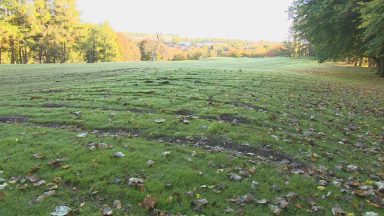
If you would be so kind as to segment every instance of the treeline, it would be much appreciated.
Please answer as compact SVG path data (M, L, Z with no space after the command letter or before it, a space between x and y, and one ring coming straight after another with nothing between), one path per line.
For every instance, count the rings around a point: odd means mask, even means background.
M345 60L350 63L354 63L357 66L365 63L372 67L377 67L377 73L384 77L384 0L295 0L290 10L290 15L293 20L293 27L294 37L308 42L313 53L321 62L327 60Z
M76 8L76 0L0 0L0 64L57 63L75 63L86 62L90 63L101 62L144 61L174 61L221 56L230 57L254 57L288 55L287 47L280 43L217 39L212 40L206 39L187 39L176 36L160 35L134 35L114 32L108 22L100 24L81 23L79 12Z
M2 0L0 3L0 63L22 64L33 63L64 63L85 62L122 61L126 57L132 58L128 60L138 60L141 58L122 51L127 47L131 47L132 43L121 35L116 34L107 22L100 25L81 23L79 13L76 7L76 0Z
M139 41L139 46L141 54L141 58L143 61L156 60L171 60L175 61L184 60L195 60L212 57L263 57L284 56L288 56L289 53L286 47L283 43L265 42L261 41L257 42L237 40L221 39L195 39L181 38L177 36L164 36L160 34L155 35L147 35L140 37L137 36L135 40Z

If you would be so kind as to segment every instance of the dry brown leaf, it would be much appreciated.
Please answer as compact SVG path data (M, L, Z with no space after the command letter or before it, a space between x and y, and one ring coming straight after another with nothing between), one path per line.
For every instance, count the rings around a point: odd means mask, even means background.
M140 206L147 209L147 210L152 209L154 209L157 202L156 198L155 198L151 196L147 196L140 204Z

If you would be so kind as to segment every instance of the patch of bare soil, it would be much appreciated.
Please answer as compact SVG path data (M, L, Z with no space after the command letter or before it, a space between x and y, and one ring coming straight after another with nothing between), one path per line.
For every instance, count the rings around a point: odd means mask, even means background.
M24 123L28 121L28 117L24 116L0 116L0 123Z
M260 111L262 112L269 111L266 108L251 104L247 103L239 102L232 102L234 103L229 103L237 107L240 107L252 110Z
M48 103L47 104L43 104L42 107L45 108L62 108L67 106L63 104Z
M186 145L191 145L202 148L212 151L217 152L229 152L239 156L243 155L252 156L271 161L282 162L290 165L294 167L303 167L304 163L298 160L293 157L282 152L277 151L267 147L255 147L248 145L244 145L238 144L233 141L229 138L225 137L198 137L190 138L162 136L154 137L157 141L168 143Z
M225 122L235 124L251 124L252 122L253 121L249 119L244 117L235 116L231 114L222 114L218 116L206 116L202 118L204 118L212 120L216 120Z
M189 110L185 109L182 109L177 111L176 110L175 114L185 116L191 116L195 114L195 113Z

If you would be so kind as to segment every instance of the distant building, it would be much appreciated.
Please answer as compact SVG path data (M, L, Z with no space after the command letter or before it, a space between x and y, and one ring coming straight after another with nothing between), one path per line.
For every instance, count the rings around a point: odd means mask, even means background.
M178 45L180 49L187 50L192 46L192 43L190 42L180 42Z

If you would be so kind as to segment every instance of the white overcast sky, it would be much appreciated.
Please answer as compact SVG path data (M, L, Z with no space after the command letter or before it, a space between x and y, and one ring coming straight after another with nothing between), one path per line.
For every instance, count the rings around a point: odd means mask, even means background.
M145 33L154 33L159 32L164 34L168 33L191 37L214 37L238 39L257 40L281 41L287 38L290 24L287 12L289 6L293 0L78 0L78 9L80 10L82 20L87 22L98 23L108 20L116 31L140 32Z

